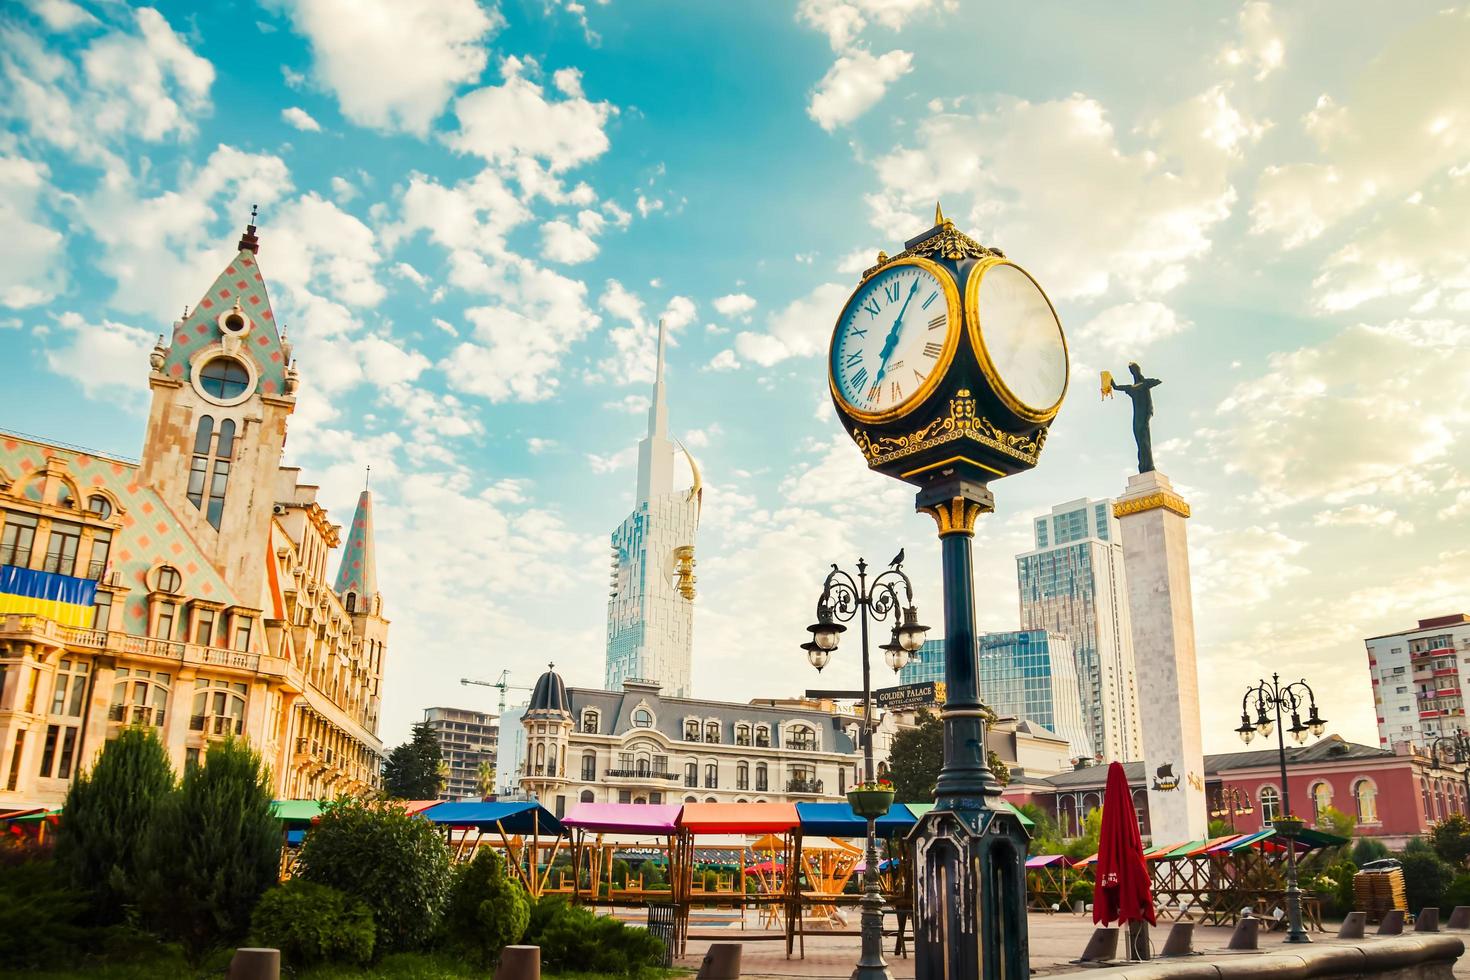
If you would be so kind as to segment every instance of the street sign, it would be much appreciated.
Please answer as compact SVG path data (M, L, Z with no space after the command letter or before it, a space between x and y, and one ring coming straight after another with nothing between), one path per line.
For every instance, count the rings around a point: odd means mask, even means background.
M898 709L942 704L945 699L945 683L930 681L879 689L874 692L878 706L887 709Z

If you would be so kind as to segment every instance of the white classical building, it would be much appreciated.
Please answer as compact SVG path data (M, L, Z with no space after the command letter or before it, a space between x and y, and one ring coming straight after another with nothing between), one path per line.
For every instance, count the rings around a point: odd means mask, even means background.
M693 600L695 596L694 547L699 520L702 489L697 468L685 449L694 476L693 487L674 491L672 481L675 447L668 434L668 413L664 387L665 335L660 321L656 373L646 437L640 441L637 492L634 510L611 535L612 563L607 620L605 687L616 692L628 680L652 681L671 696L687 697L691 691Z
M1024 630L1045 629L1070 639L1092 746L1100 761L1132 761L1143 757L1138 701L1138 690L1120 524L1114 515L1112 499L1080 499L1053 507L1050 514L1034 519L1035 549L1017 556L1021 625Z

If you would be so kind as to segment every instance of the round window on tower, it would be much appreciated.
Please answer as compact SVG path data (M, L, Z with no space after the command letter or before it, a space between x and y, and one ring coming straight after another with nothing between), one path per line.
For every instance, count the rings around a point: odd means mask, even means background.
M232 309L226 311L219 316L217 322L221 332L227 335L238 337L243 336L249 332L252 325L250 320L237 303Z
M242 360L228 356L218 356L210 359L196 369L195 377L196 387L208 399L221 405L232 405L244 400L254 388L254 374Z

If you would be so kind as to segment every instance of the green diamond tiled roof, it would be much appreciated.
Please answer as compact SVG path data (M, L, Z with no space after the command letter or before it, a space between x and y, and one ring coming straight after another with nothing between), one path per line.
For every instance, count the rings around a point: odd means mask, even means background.
M226 267L173 334L163 369L166 376L183 381L189 380L190 360L200 349L220 339L218 318L238 304L254 325L242 347L256 366L260 380L259 391L268 396L281 395L285 389L286 360L264 282L254 253L243 248Z
M26 499L39 499L40 480L27 482L31 475L45 469L47 459L56 458L65 462L68 475L76 481L82 498L77 504L85 508L85 496L95 488L104 488L118 500L123 516L120 531L115 535L108 560L129 590L125 606L125 631L141 635L147 633L147 587L144 580L147 569L160 562L176 567L182 578L180 594L230 604L241 603L156 492L139 484L136 465L11 437L0 437L0 468L24 488Z
M352 591L364 598L377 592L372 516L372 500L370 491L364 490L360 496L347 539L335 584L335 591L341 597Z

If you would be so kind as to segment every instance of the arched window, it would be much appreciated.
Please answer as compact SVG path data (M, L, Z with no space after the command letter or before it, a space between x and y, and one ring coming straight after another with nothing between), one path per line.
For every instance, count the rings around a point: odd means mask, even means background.
M755 790L760 793L768 790L768 784L767 767L765 763L759 763L756 765L755 778Z
M1330 785L1325 780L1315 784L1311 789L1314 822L1320 823L1332 802L1332 793Z
M696 762L688 762L685 767L685 783L686 787L698 787L698 767Z
M756 726L755 733L755 745L758 747L763 747L767 748L771 746L770 735L770 730L768 725L761 724Z
M593 709L584 709L582 716L582 724L581 728L582 732L594 734L598 733L600 725L600 716L599 712Z
M712 797L708 797L706 800L707 803L714 803L718 802L716 798Z
M594 793L590 790L583 790L579 797L579 801L583 803L592 803L594 800Z
M802 750L816 750L816 732L809 726L802 724L797 724L786 728L785 743L787 748Z
M737 763L736 782L736 790L749 790L749 769L748 764L744 762Z
M718 788L718 768L716 764L710 763L705 766L705 788Z
M1353 790L1357 819L1359 824L1374 823L1378 822L1376 802L1376 788L1372 782L1366 779L1362 779L1355 784Z
M233 458L233 445L236 429L236 423L230 419L224 419L220 425L215 455L219 458L224 459Z
M357 596L355 592L350 591L344 595L344 608L346 613L350 615L356 613L356 604Z
M535 773L539 775L545 771L546 751L544 744L537 744L535 752Z
M596 777L596 752L589 750L583 753L582 758L582 773L581 777L583 781L595 781Z
M168 673L132 668L117 668L112 700L108 717L110 721L131 725L159 727L164 725L171 678Z
M686 719L684 726L684 740L691 742L700 742L700 726L698 721L693 719Z
M683 799L685 803L698 803L697 797L691 796L687 796Z
M104 496L100 494L94 494L88 498L88 511L100 519L108 519L112 514L113 509L109 500Z
M235 429L235 422L227 419L221 423L218 440L213 440L214 419L206 414L200 418L196 431L190 474L186 490L187 499L197 508L205 510L207 521L218 530L222 520L223 504L228 481Z
M735 727L735 737L736 745L741 746L747 746L751 745L751 725L742 723Z
M717 744L721 742L720 723L713 721L709 721L704 725L705 733L705 742L713 744Z
M1261 788L1259 798L1262 814L1263 826L1268 826L1272 821L1281 817L1281 801L1279 791L1273 786L1268 785Z
M647 777L650 773L650 760L645 756L639 756L636 760L635 769L638 776L643 777Z
M214 420L212 416L204 415L200 419L196 429L196 436L193 451L196 455L208 455L210 451L210 442L213 434Z
M633 723L635 727L652 727L653 723L653 717L651 712L645 708L638 708L633 715Z
M198 679L195 683L195 689L190 725L191 730L204 732L208 736L239 735L243 733L243 720L245 712L247 686L243 683L214 679Z

